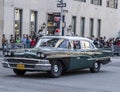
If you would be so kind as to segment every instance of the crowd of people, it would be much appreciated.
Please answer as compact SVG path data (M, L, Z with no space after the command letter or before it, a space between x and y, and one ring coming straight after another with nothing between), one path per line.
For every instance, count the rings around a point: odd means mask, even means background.
M5 45L8 46L5 44L10 43L11 44L11 48L15 48L16 45L14 44L19 44L19 46L21 46L23 48L32 48L36 45L37 41L37 38L36 37L32 37L26 34L27 35L23 34L22 38L20 38L20 35L16 35L16 37L15 37L12 35L10 35L10 39L8 40L5 36L5 34L3 34L2 39L2 47L4 48ZM110 38L107 40L106 41L106 37L94 38L94 36L93 36L89 39L92 39L94 43L96 46L96 47L101 48L109 48L113 45L117 45L120 46L120 37L114 38Z
M2 47L3 51L7 49L6 48L14 49L17 48L31 48L35 47L36 44L40 36L41 38L43 35L42 31L44 30L40 29L39 29L37 34L33 34L33 36L31 36L27 34L23 34L21 38L19 34L16 34L14 37L11 33L10 38L11 39L7 39L4 33L2 36Z
M120 37L114 38L110 38L107 40L106 41L106 37L99 37L101 38L96 38L93 40L95 45L97 46L95 47L102 48L111 48L113 46L111 45L116 45L120 46Z
M32 48L36 45L37 41L36 37L32 37L26 34L27 35L23 34L23 35L21 38L19 34L15 36L17 37L12 36L14 35L10 35L10 39L8 40L5 35L6 34L3 34L2 39L2 47L4 51L6 47L7 48L11 48L9 49L20 48Z

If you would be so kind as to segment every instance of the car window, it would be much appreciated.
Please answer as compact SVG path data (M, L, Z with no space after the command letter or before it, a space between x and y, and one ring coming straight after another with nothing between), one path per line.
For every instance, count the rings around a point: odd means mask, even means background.
M91 43L91 47L92 49L96 48L94 44L95 43Z
M76 49L81 49L80 41L78 40L74 40L73 43L73 48Z
M44 39L40 39L36 46L37 47L55 47L55 46L59 40L58 38L42 38Z
M88 41L81 41L82 48L85 49L90 49L91 47L90 42Z
M71 47L70 46L69 40L65 39L64 39L58 47L59 48L63 48L67 49Z

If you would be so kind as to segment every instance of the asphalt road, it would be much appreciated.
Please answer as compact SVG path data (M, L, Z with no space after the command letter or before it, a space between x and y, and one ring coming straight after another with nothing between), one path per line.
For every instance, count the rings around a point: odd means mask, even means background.
M38 72L34 72L36 73L30 72L31 73L26 73L26 75L22 76L16 76L11 69L8 69L2 68L1 62L0 65L0 92L120 92L120 56L118 57L114 57L113 56L112 61L114 61L109 64L104 66L103 65L100 72L98 73L90 73L89 70L83 70L66 73L62 74L63 75L59 78L49 78L47 74L48 73ZM1 56L0 61L2 61L2 57Z

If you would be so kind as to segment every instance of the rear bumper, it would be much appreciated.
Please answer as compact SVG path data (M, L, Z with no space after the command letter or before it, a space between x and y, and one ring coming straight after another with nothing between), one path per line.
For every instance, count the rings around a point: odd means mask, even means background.
M49 60L43 60L37 59L39 60L35 59L32 59L33 62L36 61L40 62L38 63L31 63L33 64L29 63L29 60L28 58L23 58L19 60L21 60L21 62L9 62L9 60L13 60L14 61L16 59L18 60L20 58L14 58L15 59L11 58L6 58L6 60L5 58L3 62L2 60L2 64L4 68L18 69L26 70L30 71L28 70L33 71L47 71L51 70L51 63L50 65ZM18 65L22 65L25 67L20 68L19 69ZM27 63L23 62L22 61L22 60L26 60L25 59L28 61ZM31 60L31 59L30 58L30 60Z

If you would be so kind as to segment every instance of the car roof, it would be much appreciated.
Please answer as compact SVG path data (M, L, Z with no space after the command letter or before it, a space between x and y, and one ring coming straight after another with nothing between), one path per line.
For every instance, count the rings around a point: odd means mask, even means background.
M93 41L89 39L84 37L72 36L43 36L43 38L49 37L52 38L63 38L71 40L84 40Z

